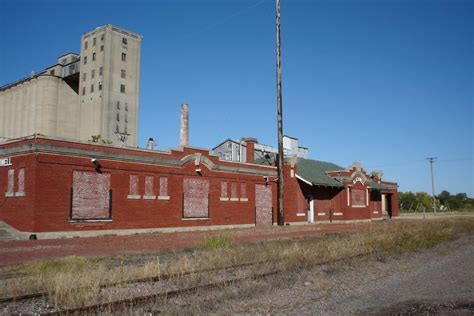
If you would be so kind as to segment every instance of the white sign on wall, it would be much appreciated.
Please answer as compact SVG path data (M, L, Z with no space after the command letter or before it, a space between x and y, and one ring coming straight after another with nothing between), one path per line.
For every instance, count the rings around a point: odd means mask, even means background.
M0 158L0 166L10 166L12 165L10 157L6 157L8 158Z

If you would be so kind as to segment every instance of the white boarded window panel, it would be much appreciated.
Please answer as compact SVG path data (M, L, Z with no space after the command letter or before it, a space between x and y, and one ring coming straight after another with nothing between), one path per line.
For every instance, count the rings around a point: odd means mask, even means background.
M23 193L24 191L25 169L23 168L21 169L19 169L18 178L18 191L19 193Z
M160 190L159 195L162 196L168 196L168 178L166 177L160 177Z
M366 194L365 190L357 189L352 189L351 192L351 198L352 206L357 206L362 207L366 206L366 202L365 200Z
M15 171L14 169L10 169L9 171L8 169L8 175L7 190L6 195L8 196L12 196L14 193L14 177Z
M272 213L272 192L270 186L262 185L256 185L256 226L261 227L267 227L272 226L273 222Z
M129 192L128 198L131 199L140 199L141 197L138 192L139 179L138 175L130 175Z
M18 185L17 192L14 194L17 196L24 196L25 194L25 170L26 169L22 168L18 170Z
M129 194L132 195L138 195L138 185L139 179L137 175L130 175L130 181Z
M221 197L223 198L227 198L227 181L221 181Z
M194 178L185 178L183 185L184 188L183 215L186 218L207 218L209 215L209 181L204 179Z
M72 210L72 219L106 219L110 217L110 174L102 174L93 172L73 171L73 187Z
M237 182L231 182L231 197L232 199L236 199L238 197L237 188Z
M153 176L146 176L145 179L145 196L154 196L154 190L153 192L154 182Z

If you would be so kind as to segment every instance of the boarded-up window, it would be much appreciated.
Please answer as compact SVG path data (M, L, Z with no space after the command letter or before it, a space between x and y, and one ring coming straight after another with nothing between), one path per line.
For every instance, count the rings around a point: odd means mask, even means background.
M237 183L238 182L231 182L231 200L238 200Z
M141 197L138 192L139 178L137 175L130 175L129 192L128 198L131 199L140 199Z
M160 177L160 191L159 195L163 197L169 196L168 195L168 178L166 177Z
M107 219L111 217L110 210L110 174L104 174L93 172L73 171L73 178L72 200L71 213L71 219Z
M207 180L196 178L188 178L184 180L183 187L184 191L183 212L183 218L207 218L209 215L209 181Z
M5 196L13 196L14 194L14 176L15 172L14 169L10 169L9 171L8 169L8 175L7 190L5 194Z
M228 197L227 188L227 181L221 181L221 198L226 198Z
M18 186L17 191L15 195L18 196L24 196L25 194L25 170L24 168L20 168L18 172Z
M146 176L145 179L145 194L143 198L146 199L155 199L156 197L154 194L154 177L152 176Z
M247 198L247 188L246 183L241 183L241 190L240 194L241 200L246 200Z
M271 186L263 185L255 185L256 193L256 204L255 208L256 212L256 226L260 226L267 227L272 226L273 219L272 212L272 193Z
M221 192L220 201L229 201L228 194L228 185L227 181L221 181Z
M366 206L366 192L365 190L357 189L351 189L351 198L352 206L358 207L362 207Z

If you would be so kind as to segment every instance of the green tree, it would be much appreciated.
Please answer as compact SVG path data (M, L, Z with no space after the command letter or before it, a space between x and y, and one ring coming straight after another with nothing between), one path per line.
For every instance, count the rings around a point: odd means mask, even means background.
M403 210L407 210L416 208L416 197L414 193L409 191L410 192L399 192L399 197L400 209Z
M450 207L452 210L456 210L463 209L467 203L465 202L468 202L467 194L465 193L459 193L454 196L450 196L448 203Z
M428 193L424 192L417 192L416 195L416 201L417 205L420 204L426 210L428 210L432 208L432 199L430 195Z
M450 199L451 195L448 191L444 190L436 197L438 198L441 204L445 205L446 203Z

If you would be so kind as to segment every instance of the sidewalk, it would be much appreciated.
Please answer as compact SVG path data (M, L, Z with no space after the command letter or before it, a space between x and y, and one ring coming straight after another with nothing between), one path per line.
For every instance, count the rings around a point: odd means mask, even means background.
M344 232L369 229L370 227L381 228L387 225L397 225L402 222L388 221L379 221L378 222L351 224L314 224L298 226L288 226L282 227L234 229L211 231L203 231L145 234L138 235L94 237L62 239L38 240L34 241L26 240L4 241L0 243L0 266L13 265L35 261L75 255L92 257L97 256L114 256L122 254L145 253L151 253L166 249L182 249L195 247L210 236L223 235L230 238L236 242L250 242L276 240L312 236L336 232Z

